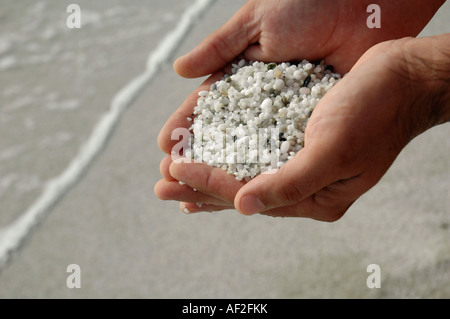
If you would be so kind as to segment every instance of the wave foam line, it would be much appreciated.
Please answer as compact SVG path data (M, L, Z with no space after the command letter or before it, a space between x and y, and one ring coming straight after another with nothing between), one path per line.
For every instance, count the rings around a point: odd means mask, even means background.
M145 72L136 77L116 94L111 102L110 109L106 112L95 126L91 135L64 172L47 183L41 196L23 213L9 225L0 230L0 270L5 266L11 252L17 249L32 229L50 210L79 179L103 148L117 123L123 115L126 109L142 90L153 78L162 65L167 62L174 53L200 15L210 7L215 0L198 0L187 9L174 30L170 32L149 56Z

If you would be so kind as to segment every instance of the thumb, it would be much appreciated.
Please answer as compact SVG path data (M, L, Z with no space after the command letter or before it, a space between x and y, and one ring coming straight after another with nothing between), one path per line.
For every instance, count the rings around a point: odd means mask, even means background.
M252 3L247 3L227 22L223 26L203 40L200 44L187 54L177 59L174 63L174 68L177 73L183 77L192 78L199 77L211 74L223 68L245 50L248 46L256 41L258 33L257 25L252 17L254 16L252 13L254 9Z
M316 148L312 149L304 148L278 170L271 174L261 174L249 182L240 189L236 195L234 202L236 209L243 214L250 215L270 210L274 208L282 207L296 204L329 185L337 180L330 168L329 154Z

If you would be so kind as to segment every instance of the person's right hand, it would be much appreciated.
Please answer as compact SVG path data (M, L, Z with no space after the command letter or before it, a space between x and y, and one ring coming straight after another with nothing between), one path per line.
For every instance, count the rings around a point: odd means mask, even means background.
M373 1L359 0L326 0L322 1L312 0L250 0L224 25L205 39L192 51L176 60L174 66L177 73L184 77L192 78L212 74L220 70L238 56L242 54L248 61L283 62L306 59L311 61L323 58L327 64L336 66L335 70L342 74L348 72L365 51L379 42L410 36L415 37L429 21L437 10L445 1L439 0L426 1L414 0L378 1L381 7L381 29L370 29L367 25L367 19L370 14L366 12L368 6Z
M251 60L269 62L278 62L307 59L311 60L324 59L326 63L335 66L335 72L346 73L365 51L376 43L389 39L417 35L444 1L437 0L426 3L419 1L386 1L381 4L382 12L382 29L369 29L366 24L367 15L366 9L370 2L358 0L340 1L290 0L250 0L223 26L209 36L193 50L173 63L175 70L182 76L190 78L213 74L199 89L186 99L182 106L172 115L161 131L158 140L160 148L169 155L161 162L161 172L164 178L155 186L155 192L159 198L179 201L191 210L215 210L233 208L234 196L245 183L236 181L233 176L204 164L192 164L188 170L189 176L185 181L188 185L179 185L173 174L177 170L173 164L170 156L172 148L178 141L171 140L171 135L174 129L180 127L189 127L191 123L186 118L191 115L197 100L199 90L209 90L209 85L222 77L224 68L239 56ZM200 209L194 203L201 202L206 204ZM200 189L200 185L207 186Z

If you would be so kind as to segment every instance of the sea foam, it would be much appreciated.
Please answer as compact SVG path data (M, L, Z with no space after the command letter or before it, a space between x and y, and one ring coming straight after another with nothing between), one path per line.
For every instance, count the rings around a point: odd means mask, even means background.
M101 118L94 128L92 133L76 156L59 176L47 182L42 193L30 207L9 225L0 229L0 270L5 266L11 252L17 249L36 224L46 216L50 210L79 179L92 162L101 151L117 123L123 115L128 106L132 103L142 90L154 77L164 63L168 62L201 14L211 6L215 0L198 0L186 10L174 30L170 32L149 56L145 71L132 80L115 95L111 103L110 108Z

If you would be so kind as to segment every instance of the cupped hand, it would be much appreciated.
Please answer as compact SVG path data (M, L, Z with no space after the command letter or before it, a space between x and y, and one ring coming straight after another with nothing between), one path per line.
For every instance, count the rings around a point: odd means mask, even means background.
M324 221L335 221L342 217L355 200L376 184L389 168L399 153L411 139L432 127L450 120L450 109L448 83L450 72L450 52L448 48L450 34L418 39L408 38L384 42L374 46L365 53L347 75L321 99L308 123L305 134L305 146L275 174L259 176L238 190L234 200L235 207L242 213L249 214L260 213L273 216L306 217ZM431 53L434 59L427 59Z
M380 29L372 29L367 26L367 8L371 1L361 0L327 1L307 0L250 0L225 24L206 38L192 51L175 61L174 68L182 76L191 78L213 74L224 67L239 55L253 61L278 62L324 59L329 64L334 65L337 72L344 74L350 69L367 49L380 42L410 36L415 36L421 31L444 1L440 0L433 0L426 2L419 0L380 1L382 25Z
M330 158L339 159L339 165L344 165L353 154L367 158L375 154L359 152L375 131L357 140L351 133L355 128L360 135L367 123L356 120L372 110L351 104L350 97L361 98L374 83L364 73L369 69L374 72L378 69L368 62L353 70L345 79L329 92L316 109L308 125L305 148L275 175L261 175L246 185L224 171L201 164L173 163L170 154L176 141L171 140L171 133L177 127L189 127L191 123L187 119L196 104L198 90L208 89L211 84L222 77L226 66L238 56L242 56L249 60L277 62L293 60L324 58L328 64L334 64L337 72L346 73L362 54L375 43L394 37L417 34L432 15L428 9L416 14L415 24L404 27L392 27L387 23L383 30L371 30L366 27L366 5L360 1L324 2L291 0L287 1L259 0L249 2L221 28L208 37L192 51L175 62L174 67L179 74L186 77L196 77L213 74L197 91L193 93L171 117L162 130L158 139L161 149L169 155L161 162L161 172L164 178L155 186L155 192L159 198L181 201L181 207L191 212L200 211L212 211L234 208L245 214L260 212L276 216L306 216L322 220L330 220L341 214L360 194L377 180L392 162L399 150L399 145L394 145L386 149L374 173L364 172L361 157L349 171L332 172ZM407 15L405 11L397 12L393 9L392 14L397 14L396 23ZM379 78L388 77L386 69L380 70ZM354 91L353 95L347 95L350 86ZM382 138L378 134L373 143ZM287 192L292 184L294 192ZM330 144L325 141L336 141ZM379 87L381 91L387 87Z

